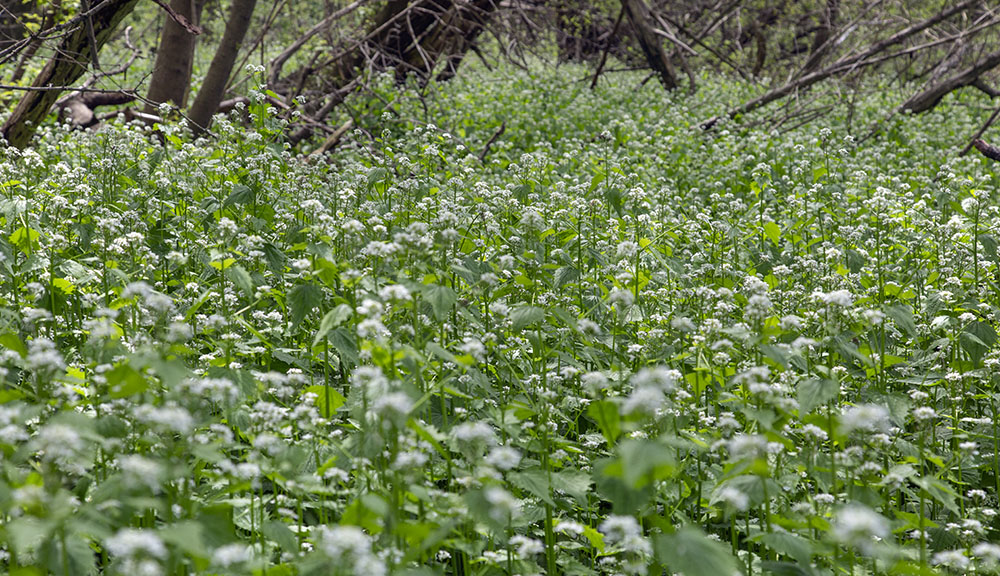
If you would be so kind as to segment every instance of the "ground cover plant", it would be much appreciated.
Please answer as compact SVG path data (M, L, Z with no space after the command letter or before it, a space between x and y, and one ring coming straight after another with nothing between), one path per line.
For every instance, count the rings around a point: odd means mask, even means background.
M583 68L552 72L477 72L428 88L421 99L388 85L383 97L352 101L360 127L328 160L292 155L261 89L250 97L251 128L220 119L213 139L193 140L182 126L140 127L109 123L93 134L45 126L35 148L0 150L0 558L11 574L686 574L996 574L1000 437L997 429L998 211L993 166L956 152L982 120L981 112L951 100L929 116L890 118L879 136L859 144L846 137L848 122L863 126L882 116L889 90L880 90L807 126L773 129L744 117L704 132L697 124L747 97L749 87L705 78L697 96L667 95L626 73L591 92Z

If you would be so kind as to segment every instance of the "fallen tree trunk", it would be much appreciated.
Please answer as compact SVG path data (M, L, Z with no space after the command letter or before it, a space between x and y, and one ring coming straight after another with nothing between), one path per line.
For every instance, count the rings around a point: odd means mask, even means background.
M917 114L932 110L945 96L953 91L963 87L975 84L984 73L1000 65L1000 50L987 55L984 59L969 67L930 85L922 91L912 96L900 107L901 111Z
M95 110L102 106L127 104L136 100L136 95L123 92L107 92L87 93L76 93L69 98L57 103L60 115L69 120L72 125L81 128L86 128L96 125L99 121Z
M982 140L977 138L972 143L975 148L984 156L995 161L1000 161L1000 147L989 144Z
M273 87L279 83L283 66L291 57L304 47L309 40L326 29L336 20L347 15L371 0L356 0L356 1L332 13L315 25L284 50L270 62L270 71L268 81L269 85Z
M980 0L966 0L958 4L944 9L933 16L908 27L885 39L876 43L857 55L845 57L822 69L799 77L777 88L773 89L726 113L726 117L733 118L750 112L798 91L809 87L830 77L866 66L868 60L887 49L957 14L978 3ZM701 124L703 129L710 129L718 123L720 117L715 117Z
M82 76L93 59L93 50L99 50L108 39L121 21L137 4L138 0L104 0L89 16L92 24L93 38L88 35L88 27L81 22L78 27L64 37L55 51L56 55L42 70L30 86L36 89L27 91L0 131L11 146L22 148L27 146L36 128L46 116L64 88L70 86Z
M312 135L315 123L324 121L326 117L352 90L361 85L369 73L395 69L398 79L402 80L410 72L427 80L444 57L450 59L441 77L446 78L454 73L461 61L459 57L472 48L478 36L483 30L491 14L498 9L498 0L389 0L377 14L365 36L346 49L315 68L313 74L325 69L332 86L326 89L326 101L321 108L308 114L314 125L305 124L291 134L289 140L293 145Z

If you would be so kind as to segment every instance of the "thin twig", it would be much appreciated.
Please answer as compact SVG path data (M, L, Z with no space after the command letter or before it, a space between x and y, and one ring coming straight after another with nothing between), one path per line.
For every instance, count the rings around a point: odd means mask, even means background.
M481 163L485 163L485 159L491 147L500 136L505 132L506 126L505 121L504 121L487 142L482 150L479 155L479 159Z

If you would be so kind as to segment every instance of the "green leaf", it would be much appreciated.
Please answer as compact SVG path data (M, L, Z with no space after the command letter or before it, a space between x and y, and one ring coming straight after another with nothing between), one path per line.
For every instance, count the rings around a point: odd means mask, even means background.
M657 536L654 541L654 548L657 558L673 572L679 572L687 576L734 576L740 574L739 563L727 547L720 542L709 539L703 532L693 527L686 527L676 532Z
M799 413L801 417L810 412L816 407L824 404L837 397L840 386L838 382L830 379L809 378L799 383L797 391L797 398L799 405Z
M130 396L141 393L148 389L149 385L146 379L138 372L128 364L119 364L105 374L110 392L110 397L116 399Z
M385 501L375 494L366 494L352 501L345 510L340 520L340 525L353 525L363 528L371 534L376 535L383 531L383 517L388 509Z
M813 553L813 546L810 541L794 533L781 531L759 534L751 539L760 542L778 553L792 558L802 564L808 565L811 561Z
M912 309L909 305L903 304L896 304L894 305L886 306L883 310L886 315L892 319L898 328L910 337L916 336L917 330L914 320Z
M457 301L457 295L450 287L431 284L423 286L421 290L424 299L431 304L434 316L439 321L447 319L451 312L453 307Z
M956 500L957 494L949 485L937 478L925 476L911 479L914 483L925 491L932 498L941 504L947 509L954 514L959 514L959 509Z
M978 364L986 353L990 350L997 340L997 333L989 324L979 321L975 321L970 323L960 335L959 338L962 349L967 352L974 363Z
M277 544L284 551L290 553L295 553L299 551L299 544L296 535L290 530L288 526L281 522L273 520L268 520L263 523L261 533L269 540Z
M28 351L26 346L17 334L11 333L7 333L3 334L0 334L0 345L19 354L23 358L27 356Z
M527 305L523 305L512 310L510 314L513 330L519 331L531 325L543 321L545 316L545 309L535 306Z
M556 270L554 278L556 288L560 288L569 283L576 281L579 277L579 271L574 266L563 266Z
M332 387L320 385L313 385L304 389L303 394L310 393L317 395L314 404L321 414L332 414L338 409L346 403L346 398L338 391ZM327 409L327 399L329 399L329 409Z
M287 258L282 250L272 243L269 242L264 244L263 249L268 266L275 274L280 276L283 275L285 264Z
M235 259L230 257L220 261L218 260L209 261L209 265L213 268L217 270L223 271L227 269L237 261Z
M346 304L340 304L325 314L321 321L320 326L313 340L313 346L315 346L324 340L329 332L333 329L339 326L353 314L352 308Z
M20 249L24 254L30 254L32 246L36 246L40 235L38 231L23 226L14 231L9 237L10 243Z
M552 489L558 490L567 494L573 498L582 506L586 506L590 492L590 487L593 483L590 474L582 470L574 468L568 468L552 474Z
M388 175L388 171L382 167L375 167L370 169L367 175L367 182L369 187L371 187L375 184L380 181L385 180Z
M234 187L234 191L227 197L223 203L223 208L227 208L231 206L239 204L241 205L251 203L254 197L253 191L245 185L242 184L238 184Z
M226 269L226 274L229 278L248 298L252 298L254 294L254 283L249 273L241 265L233 265Z
M329 338L330 342L340 355L341 359L353 363L358 363L360 356L356 342L352 334L343 327L341 327L329 332Z
M57 288L62 292L67 295L72 294L75 289L74 284L68 280L60 277L52 278L52 285Z
M545 503L551 506L556 506L551 496L551 487L548 480L548 472L540 468L534 468L525 471L508 473L508 477L513 484L519 488L528 492L541 500Z
M627 485L636 488L641 488L672 476L676 470L674 454L674 449L666 445L652 440L640 439L628 439L620 443L617 450L623 466L623 478Z
M604 535L600 532L589 526L585 526L583 531L583 535L587 539L591 546L599 551L603 551L605 547L604 542Z
M186 521L162 527L158 532L161 538L168 544L186 554L195 558L208 558L211 554L205 546L203 530L201 524L195 521Z
M296 285L288 294L288 303L291 313L291 320L292 324L291 329L294 332L308 314L322 303L324 296L322 289L313 283Z
M621 427L621 418L616 404L609 400L602 400L591 403L588 407L587 413L590 418L597 424L609 445L613 445L622 432Z
M764 222L763 229L765 234L771 241L777 247L780 243L780 238L781 232L779 227L776 223L772 221Z

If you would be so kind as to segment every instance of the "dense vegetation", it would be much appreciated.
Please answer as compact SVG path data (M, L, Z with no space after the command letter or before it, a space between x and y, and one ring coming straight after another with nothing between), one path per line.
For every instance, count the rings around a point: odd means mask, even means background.
M349 102L368 123L328 158L294 156L282 143L280 123L258 89L250 98L251 127L219 120L214 140L193 140L181 125L143 127L109 123L91 134L46 126L32 149L0 148L0 382L0 550L11 574L662 574L996 573L1000 557L997 490L1000 481L997 341L1000 221L993 168L952 148L982 122L981 112L953 100L927 116L891 118L878 136L858 145L844 134L882 118L891 95L876 85L849 110L838 108L808 126L756 127L750 117L702 132L697 123L746 98L749 87L705 78L697 96L669 94L627 73L591 92L581 67L544 72L472 72L417 96L386 84L385 93Z

